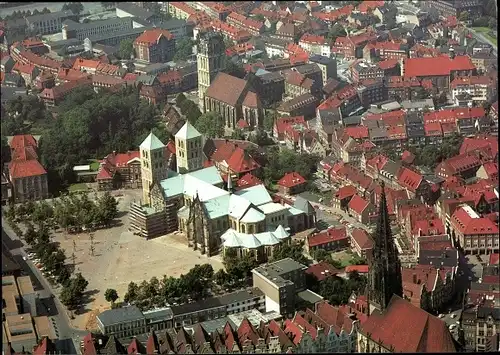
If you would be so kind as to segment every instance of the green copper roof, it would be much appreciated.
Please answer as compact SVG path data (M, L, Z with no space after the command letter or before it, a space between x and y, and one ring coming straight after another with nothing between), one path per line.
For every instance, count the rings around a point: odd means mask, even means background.
M175 137L178 138L186 140L199 137L202 135L196 130L196 128L187 121L186 122L182 128L176 133Z
M165 145L161 142L159 138L157 137L151 132L145 140L141 143L140 148L142 149L151 150L155 150L160 149L165 147Z

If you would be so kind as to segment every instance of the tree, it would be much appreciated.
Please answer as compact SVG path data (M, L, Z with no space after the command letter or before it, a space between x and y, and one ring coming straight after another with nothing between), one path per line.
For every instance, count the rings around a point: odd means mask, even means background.
M127 292L124 297L124 301L128 303L132 303L136 301L138 296L139 288L137 284L133 282L130 282L128 286Z
M497 20L493 17L489 19L488 23L488 27L491 29L495 29L497 26Z
M308 265L312 262L304 256L304 241L295 241L288 244L282 244L274 251L273 256L273 261L278 261L286 258L290 258L304 265Z
M244 140L246 139L245 135L241 129L237 128L235 129L234 129L231 135L231 139L240 140Z
M184 61L189 59L192 57L193 53L194 40L188 37L184 37L176 42L175 47L175 54L173 58L174 61Z
M120 42L118 54L120 58L126 60L131 59L132 55L134 55L134 51L133 44L134 40L132 39L125 39Z
M199 117L195 124L196 129L202 134L210 138L218 138L224 136L224 123L222 118L220 114L215 112L206 112Z
M241 79L245 79L246 73L243 67L240 63L236 63L232 60L228 59L226 62L226 67L225 72L230 75Z
M114 289L107 289L105 292L104 296L106 301L112 303L113 305L115 301L119 298L118 295L117 291Z
M30 224L24 233L23 236L24 241L29 245L32 246L34 245L37 239L37 233L32 225Z
M229 280L229 275L223 270L225 269L221 269L217 271L214 276L214 281L217 285L222 286L224 286Z
M274 127L274 123L276 118L276 113L273 109L272 111L267 111L265 115L263 124L266 131L273 131Z
M179 93L176 97L175 102L177 107L178 106L180 109L181 104L185 102L187 99L185 95L181 92L182 93Z
M83 12L84 8L84 6L79 2L71 2L69 3L65 3L62 8L62 11L66 11L68 10L72 11L75 15L79 15Z
M101 217L101 221L105 224L109 224L117 216L118 212L117 205L118 207L118 202L108 191L98 200L98 210Z
M257 129L254 134L250 135L250 136L249 140L253 143L254 143L260 146L265 146L274 144L274 141L268 136L267 132L261 129Z
M254 18L254 19L261 22L265 22L266 20L266 19L262 14L258 14L252 17Z
M464 11L459 14L459 20L462 22L467 22L469 18L469 13L466 11Z
M83 293L88 285L88 281L83 277L81 273L77 273L74 279L72 279L72 285L74 286L75 290L79 296L83 295Z
M5 166L5 164L11 160L11 151L9 146L8 141L6 136L2 134L1 141L1 160L0 162L1 166ZM4 119L4 116L2 113L2 123Z
M335 42L335 40L339 37L343 37L347 36L347 34L344 27L340 24L336 23L336 24L332 26L327 36L331 42Z

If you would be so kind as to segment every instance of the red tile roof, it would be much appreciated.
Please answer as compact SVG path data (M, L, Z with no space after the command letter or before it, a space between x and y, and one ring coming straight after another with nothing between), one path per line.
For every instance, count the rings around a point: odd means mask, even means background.
M398 173L398 183L404 188L406 188L411 191L414 192L417 190L423 180L423 179L422 175L411 170L403 167Z
M365 209L369 206L369 201L364 200L363 198L356 194L351 199L348 205L349 209L352 210L358 214L362 214Z
M385 1L381 0L375 0L371 1L364 1L358 5L358 8L357 8L359 12L364 13L368 12L370 10L374 10L379 7L384 6Z
M478 235L487 234L489 235L494 234L498 234L499 232L498 226L488 218L480 218L477 214L473 215L469 212L471 208L467 206L458 208L453 214L451 218L451 224L456 230L464 235Z
M451 240L448 234L441 235L423 236L418 239L419 246L419 250L430 250L428 251L437 250L444 250L452 248Z
M382 314L373 313L361 327L362 335L371 334L371 339L376 342L387 348L393 348L393 352L457 352L453 340L447 328L446 323L398 296L393 295L386 311Z
M248 155L245 150L239 147L236 147L229 158L226 162L229 168L235 173L241 174L252 171L260 167L260 166L253 158Z
M425 134L427 137L434 136L443 136L443 132L441 123L439 122L428 122L424 123L424 130Z
M38 160L38 156L34 147L30 146L22 148L19 148L11 151L11 160L23 160L21 161L30 160Z
M472 70L476 69L469 56L458 56L452 59L448 56L439 56L437 57L413 58L405 58L404 63L404 76L407 77L436 76L449 76L452 71Z
M157 28L158 29L146 30L145 30L140 36L135 39L134 44L135 45L146 45L149 47L158 44L162 36L168 40L172 40L174 37L169 31Z
M286 116L288 117L282 117L277 119L275 123L274 130L278 135L284 134L287 128L291 126L292 125L300 124L305 125L306 123L304 116L298 116L290 117Z
M9 164L9 172L12 179L24 178L46 174L46 171L40 163L36 160L28 160L24 161L21 160L17 161L11 161Z
M369 265L350 265L345 268L345 272L348 273L356 271L356 272L365 274L369 272Z
M350 185L346 185L348 186L344 186L337 190L337 191L334 196L335 196L336 199L342 200L346 198L354 196L357 192L357 190L354 186Z
M332 242L337 241L348 238L346 232L346 228L344 226L336 228L330 228L324 231L319 232L311 235L307 237L307 240L309 247L320 246Z
M383 70L387 70L395 67L399 65L399 61L396 59L388 59L378 63L379 68Z
M368 127L362 126L356 126L354 127L345 127L344 129L344 133L348 135L354 139L364 139L369 138L369 132Z
M459 151L460 154L465 154L465 153L480 149L485 149L490 150L493 157L498 153L498 142L496 136L486 135L482 135L475 137L465 137Z
M339 307L335 307L331 305L326 301L319 301L315 306L316 315L322 319L325 323L332 327L336 334L339 335L343 331L348 334L351 332L353 324L352 325L353 321L349 317L348 313L352 312L346 312L343 308Z
M358 228L354 228L351 233L351 236L362 250L371 249L373 248L373 241L369 235L364 229Z
M241 188L245 188L254 186L262 184L261 180L250 173L247 173L241 177L237 182L237 186Z
M314 275L318 281L322 281L328 277L332 275L335 275L341 272L341 271L333 267L333 266L326 262L319 262L321 263L314 264L308 267L305 271L305 273L310 275Z
M30 147L37 148L37 142L35 138L31 135L27 134L29 135L17 135L13 136L11 141L10 144L10 149L15 150Z
M445 228L443 222L438 218L433 218L431 219L427 219L415 221L413 227L413 231L414 235L424 236L437 235L443 235L445 232Z
M412 164L415 159L415 158L414 154L407 150L406 150L402 153L401 160L404 162L408 164Z
M95 347L94 340L92 336L92 333L88 333L83 339L83 350L82 355L97 355L97 351Z
M231 106L235 106L238 100L247 86L247 81L238 78L222 72L218 73L216 77L210 86L207 90L206 95L217 100L227 104Z
M286 174L279 180L277 184L281 186L289 188L303 184L307 182L301 175L296 172L292 172Z

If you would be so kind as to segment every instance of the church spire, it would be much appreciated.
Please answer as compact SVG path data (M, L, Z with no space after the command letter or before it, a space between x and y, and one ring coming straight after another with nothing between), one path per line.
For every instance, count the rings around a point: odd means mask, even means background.
M368 294L370 313L375 309L382 311L386 308L394 293L402 298L402 283L401 268L397 250L392 235L386 199L384 181L380 183L381 188L377 226L374 238L374 244L369 272L368 287Z

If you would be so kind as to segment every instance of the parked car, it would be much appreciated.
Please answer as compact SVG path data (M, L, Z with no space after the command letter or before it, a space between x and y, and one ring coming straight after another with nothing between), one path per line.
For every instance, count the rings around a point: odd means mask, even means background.
M439 313L438 318L444 318L444 314L440 314Z
M451 314L451 318L454 319L456 316L456 314Z

